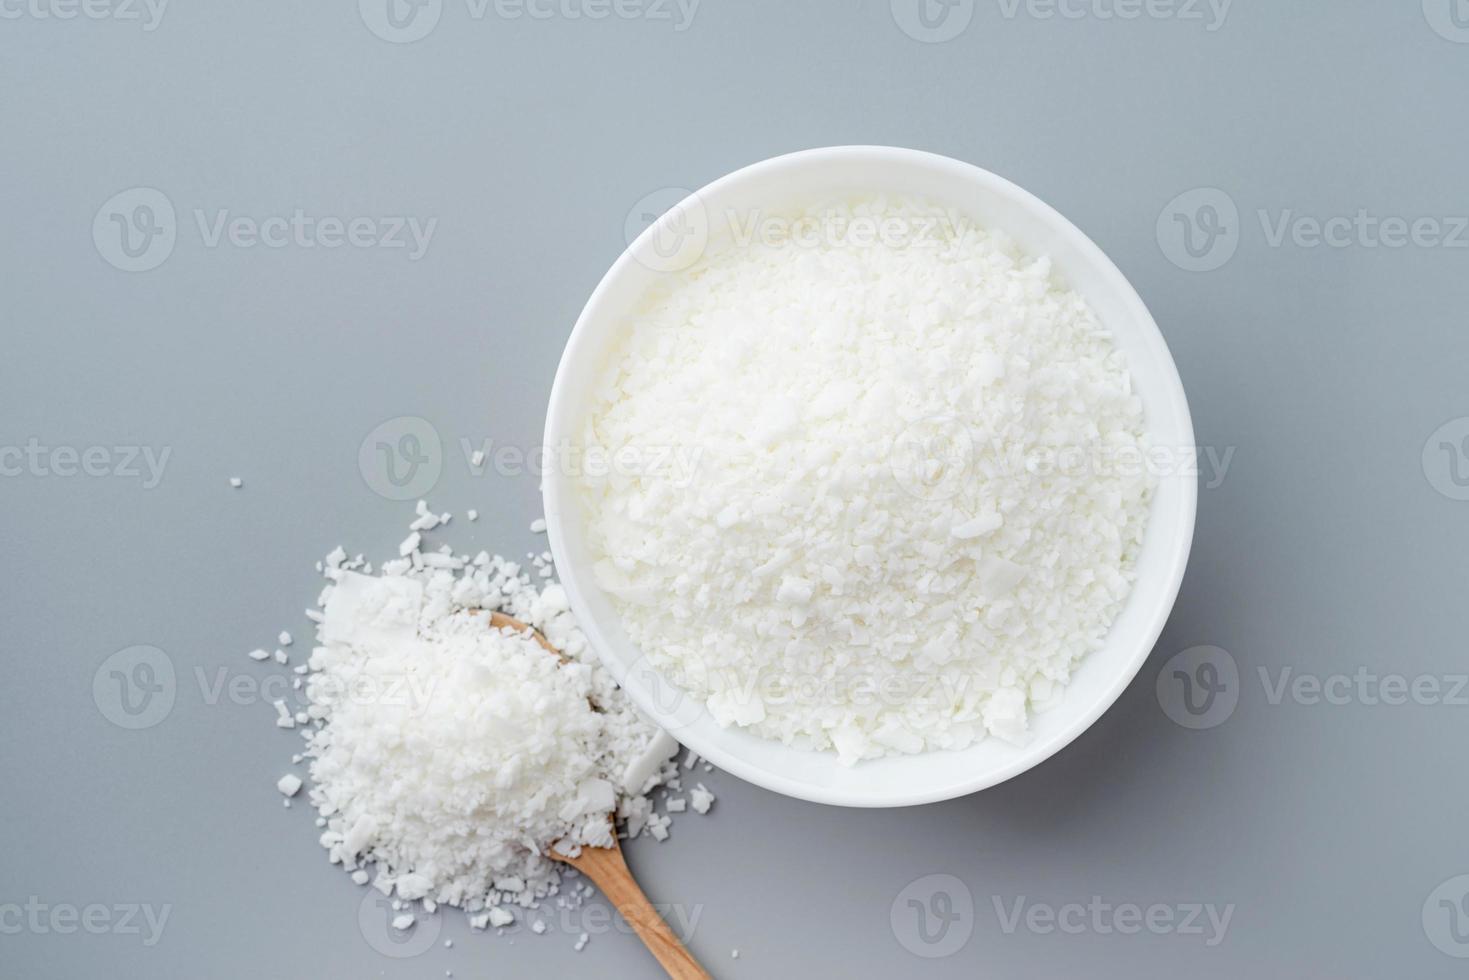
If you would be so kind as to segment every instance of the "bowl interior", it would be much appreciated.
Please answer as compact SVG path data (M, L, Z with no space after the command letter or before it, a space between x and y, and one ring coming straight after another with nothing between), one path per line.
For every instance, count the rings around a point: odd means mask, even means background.
M569 467L549 466L544 485L548 530L559 573L588 639L639 706L683 743L721 768L774 791L819 802L859 806L897 806L947 799L991 786L1038 763L1071 741L1113 703L1146 659L1175 600L1192 539L1197 483L1190 467L1176 465L1179 450L1192 450L1194 438L1184 393L1166 344L1137 293L1101 251L1066 219L1028 193L985 170L932 154L881 147L841 147L794 154L744 168L700 190L681 215L676 208L649 228L612 267L587 304L560 363L548 413L546 444L550 447L579 444L591 390L624 323L624 314L660 276L669 234L687 230L689 210L697 210L716 241L731 214L771 213L846 191L911 195L953 208L983 226L1006 230L1030 255L1049 255L1059 275L1086 299L1126 356L1154 444L1170 450L1168 472L1161 472L1133 592L1101 649L1083 659L1059 703L1032 716L1032 740L1022 748L991 738L962 751L890 757L843 768L832 753L799 750L734 729L724 729L653 670L623 632L617 612L592 575L583 517Z

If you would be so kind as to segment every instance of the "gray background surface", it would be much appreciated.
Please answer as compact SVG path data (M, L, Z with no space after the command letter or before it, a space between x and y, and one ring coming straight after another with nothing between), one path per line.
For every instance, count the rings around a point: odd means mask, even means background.
M1228 10L1093 0L1063 6L959 0L932 32L917 29L913 4L705 0L684 30L644 5L640 16L517 18L444 0L435 29L413 44L384 39L383 3L174 2L150 31L148 8L100 0L72 20L65 0L0 3L0 453L0 536L10 568L0 592L0 977L456 977L657 975L635 940L596 921L554 922L546 937L477 935L451 913L434 948L411 958L383 955L359 889L324 860L307 807L283 808L273 786L297 744L252 686L275 672L243 656L285 626L306 637L316 559L338 542L379 559L400 541L412 508L373 492L357 449L378 424L408 415L429 421L442 444L433 505L461 515L442 540L514 554L545 546L526 527L540 513L535 476L472 471L461 441L533 449L562 342L644 196L797 148L859 141L914 146L972 161L1018 181L1068 215L1115 259L1156 313L1188 388L1200 445L1234 454L1221 482L1206 466L1193 559L1174 616L1141 676L1092 730L1040 769L971 798L905 811L845 811L784 799L715 772L713 814L677 820L669 843L638 842L630 857L651 895L698 917L691 945L718 976L1459 977L1469 950L1467 792L1462 775L1465 576L1469 239L1452 219L1469 213L1463 98L1469 78L1469 3L1239 0ZM208 246L195 217L292 215L438 220L428 249ZM1234 906L1222 942L1172 927L1123 935L1088 912L1080 931L1004 925L1016 902L1055 910L1096 896L1105 904ZM133 187L156 188L175 208L173 251L151 272L125 272L104 203ZM138 644L163 650L174 669L171 709L151 728L123 729L105 660ZM1179 725L1169 657L1204 644L1240 678L1192 729ZM1359 671L1442 685L1398 705L1380 703L1370 679L1328 704L1305 688L1272 697L1283 670L1320 679ZM1362 211L1374 218L1433 219L1446 240L1385 248L1362 226L1313 248L1309 222ZM1207 272L1186 271L1170 201L1184 198ZM121 446L170 452L156 487L133 475ZM118 905L170 915L152 945ZM50 911L94 905L94 935ZM219 678L243 678L240 696L210 697ZM93 446L90 476L69 468Z

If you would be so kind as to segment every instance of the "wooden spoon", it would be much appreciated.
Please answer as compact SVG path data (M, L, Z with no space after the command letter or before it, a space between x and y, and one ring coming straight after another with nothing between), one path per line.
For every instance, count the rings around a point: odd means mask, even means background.
M547 854L550 858L575 868L590 879L634 929L644 944L673 980L710 980L709 976L682 944L639 887L626 863L614 831L612 847L604 848L582 846L577 856L569 857L559 852L554 844ZM531 635L539 645L565 663L568 659L537 631L520 621L501 613L491 612L490 623L496 629L510 629Z

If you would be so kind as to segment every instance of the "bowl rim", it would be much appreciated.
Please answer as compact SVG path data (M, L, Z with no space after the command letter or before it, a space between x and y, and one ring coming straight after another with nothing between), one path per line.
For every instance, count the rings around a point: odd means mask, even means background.
M677 729L676 740L722 770L774 792L815 803L853 807L892 808L927 804L969 795L1005 782L1049 759L1091 727L1121 696L1150 656L1175 605L1193 543L1197 511L1197 475L1182 485L1175 544L1167 557L1167 582L1158 594L1155 617L1139 633L1140 641L1089 708L1057 732L1016 748L1013 760L987 771L922 790L901 790L878 794L809 783L750 764L721 744L680 726L640 683L623 683L628 670L616 656L584 593L580 569L568 561L562 524L565 507L555 468L543 478L543 501L548 537L558 576L587 641L641 711L660 726ZM1135 287L1097 244L1063 215L1026 189L982 167L932 152L891 146L857 144L822 147L782 154L739 168L688 194L680 204L649 225L624 249L595 287L577 319L559 361L548 404L543 441L547 452L567 437L569 366L585 354L593 326L607 295L651 239L682 206L720 192L729 185L779 170L863 157L939 169L974 182L1032 212L1065 239L1087 265L1113 283L1137 329L1166 368L1157 395L1170 404L1182 434L1193 444L1196 438L1184 388L1165 338Z

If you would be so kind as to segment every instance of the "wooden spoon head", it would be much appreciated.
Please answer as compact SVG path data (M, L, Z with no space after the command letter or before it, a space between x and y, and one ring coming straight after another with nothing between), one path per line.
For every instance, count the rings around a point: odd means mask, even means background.
M614 831L611 845L605 848L582 845L577 856L569 856L557 850L557 845L553 845L546 856L558 862L577 868L595 879L591 869L601 869L609 866L626 865L621 852L620 843Z
M569 659L561 651L556 648L538 631L519 620L499 612L491 612L489 617L490 625L497 629L508 629L524 634L530 634L539 645L548 652L556 656L562 664L568 663Z

